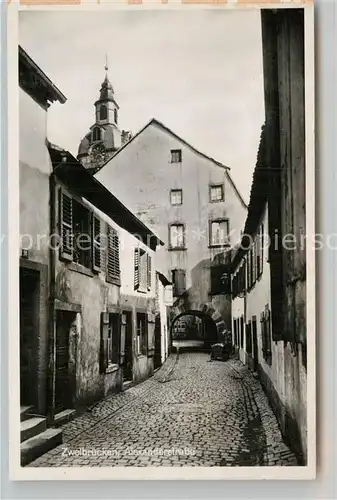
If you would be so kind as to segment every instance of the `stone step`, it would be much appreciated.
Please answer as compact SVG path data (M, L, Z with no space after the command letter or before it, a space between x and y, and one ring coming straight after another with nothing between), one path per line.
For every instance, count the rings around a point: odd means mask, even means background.
M46 418L40 417L31 417L21 422L21 442L22 442L45 431L47 427L47 422Z
M66 409L56 414L54 418L54 426L59 427L70 421L74 419L76 412L74 409Z
M133 380L126 380L124 381L123 382L123 390L125 390L129 388L133 385Z
M22 422L30 418L30 413L33 412L33 406L29 406L21 405L20 408L20 421Z
M21 443L21 466L25 466L48 451L54 448L62 443L62 430L58 429L50 428L39 434Z

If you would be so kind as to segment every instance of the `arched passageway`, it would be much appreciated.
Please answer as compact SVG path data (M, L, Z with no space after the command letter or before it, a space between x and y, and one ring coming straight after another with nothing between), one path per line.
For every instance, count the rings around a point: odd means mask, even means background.
M216 324L210 316L200 311L194 310L190 310L179 314L174 318L171 324L171 336L173 347L181 345L193 347L204 347L208 348L211 344L217 342L218 332Z

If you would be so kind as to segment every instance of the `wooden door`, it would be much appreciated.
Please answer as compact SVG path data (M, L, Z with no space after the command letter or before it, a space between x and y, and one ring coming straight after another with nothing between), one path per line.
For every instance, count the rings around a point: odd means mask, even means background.
M124 335L125 339L124 346L124 353L123 372L123 376L125 380L132 380L133 376L132 366L133 364L133 359L132 336L132 313L128 311L123 311L122 326L125 330Z
M253 316L252 321L252 332L253 350L254 370L255 371L257 371L258 367L258 349L257 330L257 321L256 316Z
M70 333L74 319L74 313L63 311L57 311L56 318L56 356L55 379L55 408L56 412L72 407L73 386L70 374Z
M39 272L21 268L20 271L20 400L21 404L34 405L37 403L37 364L38 360L37 351L37 341L39 333L39 293L40 285Z
M160 314L158 314L155 319L155 328L154 332L155 338L155 346L154 363L154 367L155 369L160 367L161 365L161 321Z

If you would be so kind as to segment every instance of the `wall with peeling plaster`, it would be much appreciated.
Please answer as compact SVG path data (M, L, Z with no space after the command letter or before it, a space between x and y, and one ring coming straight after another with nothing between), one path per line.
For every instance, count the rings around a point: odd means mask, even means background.
M102 312L117 312L121 313L124 309L133 311L133 347L134 359L133 368L135 382L144 379L153 374L153 361L151 352L146 356L137 356L135 347L136 343L136 311L146 312L151 318L155 311L155 253L133 236L122 229L107 216L85 200L81 199L82 203L96 213L99 217L117 230L120 237L120 256L121 286L114 285L106 281L105 265L105 252L101 253L101 272L94 274L77 264L61 260L57 255L56 264L56 299L65 304L79 305L81 309L81 327L78 333L76 351L76 387L75 402L76 406L83 406L101 399L109 393L121 390L122 386L122 372L121 368L103 374L99 372L100 350L100 329ZM152 283L151 290L141 294L134 290L134 248L139 246L145 250L152 256ZM153 343L154 328L149 320L149 343ZM56 214L58 214L58 197L56 197Z
M19 252L22 256L22 248L28 251L20 261L20 273L33 272L38 278L38 289L36 293L37 300L35 313L37 315L34 332L34 339L30 339L31 345L20 345L23 350L33 348L28 352L35 372L34 380L30 382L30 393L32 398L28 403L34 406L37 412L45 415L47 406L46 394L47 388L48 350L48 338L49 250L48 244L50 231L49 214L49 176L51 172L51 164L46 143L47 111L19 87L19 194L20 212L19 229L21 237Z
M270 268L268 254L268 249L265 245L263 256L263 273L251 290L244 295L233 299L232 308L233 321L243 315L244 319L244 343L243 348L239 348L239 359L244 363L252 367L251 358L247 352L246 339L246 325L255 315L257 320L258 360L258 372L262 383L278 418L282 432L299 459L303 460L307 444L306 431L306 372L303 361L302 348L296 354L290 344L281 340L276 342L271 339L271 365L264 359L262 348L262 332L260 318L261 314L267 305L272 315L270 284ZM267 205L261 221L266 231L268 227L268 210ZM234 325L231 330L234 331Z

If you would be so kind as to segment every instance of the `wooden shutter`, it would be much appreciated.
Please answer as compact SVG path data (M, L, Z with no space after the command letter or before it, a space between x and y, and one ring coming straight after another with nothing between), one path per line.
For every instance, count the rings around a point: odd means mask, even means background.
M107 277L112 280L120 280L120 270L119 247L119 237L117 231L110 226L108 226L108 244L107 267Z
M148 355L149 348L149 344L148 346L150 336L149 335L149 321L148 314L145 313L144 316L143 338L143 354Z
M152 259L150 255L148 253L147 255L147 287L148 291L151 290L152 276Z
M124 313L121 314L120 329L120 364L123 365L125 358L125 341L126 337L127 319L127 315Z
M264 312L262 312L260 317L261 329L262 347L263 358L265 359L266 357L266 334L265 323L265 319Z
M68 195L62 190L60 190L60 199L59 197L60 205L60 218L59 216L60 224L60 234L61 238L60 253L60 257L67 260L73 260L73 219L72 198Z
M260 272L262 275L263 271L263 267L264 251L264 226L265 225L261 224L260 233Z
M99 272L101 269L101 247L100 243L101 235L101 222L99 218L93 214L92 217L92 264L93 270Z
M186 290L186 281L185 276L186 278L185 270L178 270L177 273L177 281L178 295L182 295Z
M140 270L139 266L140 262L140 250L138 247L134 249L134 290L136 290L139 288L140 280Z
M108 338L109 318L109 314L105 312L101 313L100 336L100 358L99 369L100 373L104 373L108 365Z
M266 348L268 356L272 357L271 356L271 318L270 311L268 306L266 306L265 311L265 321L266 327L265 325L266 333Z

